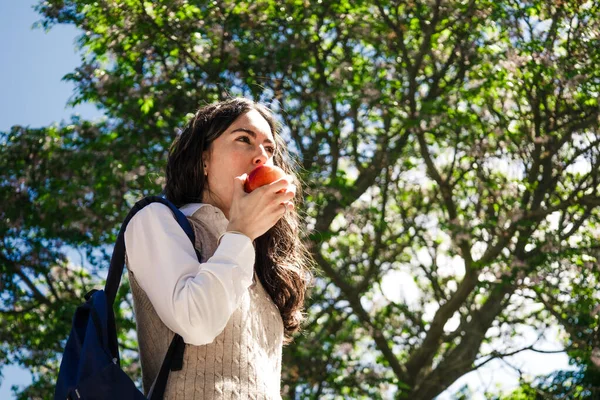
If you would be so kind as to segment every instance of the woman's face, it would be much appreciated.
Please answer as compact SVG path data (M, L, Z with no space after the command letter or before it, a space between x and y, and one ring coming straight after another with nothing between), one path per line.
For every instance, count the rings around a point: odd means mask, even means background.
M236 119L218 138L213 141L209 149L203 155L203 159L207 176L208 190L204 192L203 202L217 206L222 210L226 217L228 217L233 194L234 178L243 174L249 174L257 165L273 165L273 156L275 148L275 141L269 123L257 110L251 110Z

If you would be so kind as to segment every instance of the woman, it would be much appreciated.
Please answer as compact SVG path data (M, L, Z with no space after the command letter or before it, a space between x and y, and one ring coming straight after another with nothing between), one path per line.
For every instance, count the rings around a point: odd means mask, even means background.
M299 218L293 203L299 186L288 163L285 144L278 134L273 116L265 107L245 99L237 98L200 109L171 147L167 164L165 195L190 219L196 235L195 247L202 255L199 263L193 246L166 206L155 202L137 213L125 231L128 267L134 301L144 390L147 395L156 377L174 332L182 336L186 344L183 370L170 372L164 399L280 398L281 347L300 326L305 292L310 275L308 271L308 252L300 241ZM288 175L284 178L246 194L242 188L250 170L262 164L280 166Z

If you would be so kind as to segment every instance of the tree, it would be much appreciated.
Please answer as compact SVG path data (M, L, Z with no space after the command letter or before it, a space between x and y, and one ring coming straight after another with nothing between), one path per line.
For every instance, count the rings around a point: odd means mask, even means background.
M526 326L540 331L559 322L568 333L567 349L590 353L598 346L598 316L590 314L598 302L599 132L599 5L593 1L464 1L418 0L405 2L348 0L218 1L48 0L38 6L44 28L70 23L81 29L82 65L66 77L77 86L72 103L93 102L107 115L102 122L74 120L42 129L15 127L2 135L1 173L2 263L2 360L30 367L36 380L21 392L21 398L43 397L52 385L60 351L77 298L99 280L107 264L106 253L129 206L140 196L159 192L167 148L189 112L206 103L232 95L242 95L270 103L285 125L284 134L308 188L303 209L310 233L306 238L319 268L308 306L306 330L284 352L284 394L291 398L434 398L460 377L494 360L536 347L534 342L518 348L516 340ZM125 286L118 311L135 372L135 343ZM411 285L418 295L391 299L386 285ZM64 249L77 249L87 256L81 265L68 265Z
M585 366L579 370L557 371L544 377L538 377L532 382L523 382L519 388L507 396L501 397L505 400L532 399L593 399L597 398L600 391L598 384L599 378L597 368L593 366Z

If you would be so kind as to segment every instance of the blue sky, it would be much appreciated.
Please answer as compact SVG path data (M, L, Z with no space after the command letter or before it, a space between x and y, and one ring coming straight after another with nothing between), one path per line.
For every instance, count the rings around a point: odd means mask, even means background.
M32 25L39 19L32 6L38 2L29 0L0 0L0 131L5 131L14 125L28 125L32 127L45 126L69 117L72 113L78 113L84 117L92 118L101 115L94 107L88 105L67 109L66 104L73 91L73 85L60 79L79 65L79 59L75 52L75 39L77 32L73 26L57 26L47 33L42 28L32 29Z
M61 81L64 75L72 71L79 63L79 58L75 51L75 39L78 33L72 26L56 26L48 34L40 29L32 29L32 25L39 19L32 7L37 1L25 0L0 0L0 131L5 131L16 124L34 127L46 126L67 118L72 114L79 113L83 118L92 119L100 117L100 113L91 105L80 106L75 109L67 108L66 104L73 92L73 84ZM482 398L481 393L484 388L493 388L496 384L506 388L517 384L517 377L513 370L500 363L490 365L489 369L471 373L457 381L448 391L440 396L440 400L451 399L450 393L455 391L463 385L468 384L477 395L473 398ZM522 367L532 375L547 373L556 369L568 367L568 360L564 354L548 355L526 352L509 360ZM0 400L11 399L10 385L24 385L30 382L30 375L20 368L11 366L2 369L3 379L0 383ZM548 348L557 349L556 338L558 331L549 332ZM529 337L535 336L533 332L528 332Z
M73 91L73 85L60 80L64 75L72 71L80 63L75 51L74 43L77 32L75 28L66 26L57 26L47 33L42 29L32 29L32 25L39 19L32 6L38 2L27 0L0 0L0 131L8 131L12 125L22 125L34 127L46 126L62 119L68 119L71 114L77 113L86 118L98 118L101 114L93 106L87 105L80 106L75 109L65 107ZM10 385L24 385L30 382L30 375L20 368L10 366L2 368L3 379L0 383L0 400L12 399Z

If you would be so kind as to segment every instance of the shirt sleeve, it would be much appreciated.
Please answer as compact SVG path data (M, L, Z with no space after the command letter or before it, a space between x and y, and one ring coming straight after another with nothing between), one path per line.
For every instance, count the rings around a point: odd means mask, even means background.
M224 329L231 315L237 308L252 282L255 258L254 247L251 241L247 236L239 234L225 234L213 256L204 263L198 262L193 245L183 230L178 224L169 208L158 202L145 207L132 218L125 231L125 241L129 268L134 274L137 281L148 297L162 321L168 328L182 336L185 342L194 345L210 344Z

